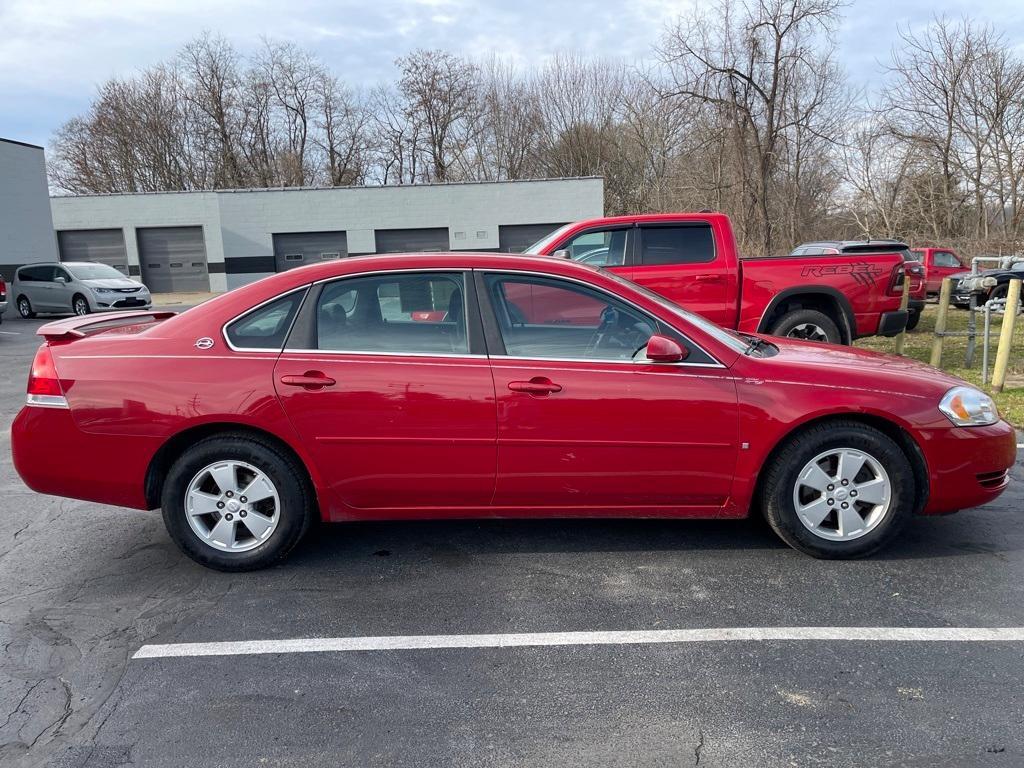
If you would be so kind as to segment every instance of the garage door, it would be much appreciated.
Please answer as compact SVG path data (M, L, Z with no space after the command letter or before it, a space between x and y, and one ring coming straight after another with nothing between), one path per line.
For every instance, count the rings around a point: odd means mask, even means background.
M425 228L421 229L401 229L375 230L376 253L423 252L449 251L450 247L448 228Z
M61 261L91 261L110 265L128 276L129 272L123 229L98 229L96 230L67 230L58 232L58 243Z
M331 231L327 232L295 233L273 234L273 244L277 271L281 272L289 269L326 260L338 259L347 256L347 239L345 231Z
M501 252L521 253L528 247L562 226L564 224L545 224L509 225L499 226L499 248Z
M141 228L137 230L141 275L144 283L155 293L176 292L203 292L211 290L202 227L168 227L164 228Z

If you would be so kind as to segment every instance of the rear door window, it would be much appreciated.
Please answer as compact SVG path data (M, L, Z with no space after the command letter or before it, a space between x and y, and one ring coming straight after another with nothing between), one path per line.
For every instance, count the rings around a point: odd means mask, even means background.
M710 225L705 223L697 223L690 225L656 226L641 226L641 242L639 262L640 266L659 265L707 263L715 260L715 247L713 233Z
M466 319L464 278L461 273L399 273L390 275L348 278L326 285L319 298L316 315L317 349L341 352L405 354L467 354L469 350Z

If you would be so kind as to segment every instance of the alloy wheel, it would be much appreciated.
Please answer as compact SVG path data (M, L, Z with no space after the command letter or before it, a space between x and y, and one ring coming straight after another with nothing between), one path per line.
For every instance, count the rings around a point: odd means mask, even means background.
M824 329L813 323L802 323L797 325L789 331L786 337L819 342L828 342L828 337Z
M84 298L78 297L73 301L73 310L75 315L83 316L89 313L89 309L88 304Z
M876 528L889 512L892 501L892 484L888 475L878 460L866 452L850 448L836 448L823 452L809 461L798 474L793 493L794 508L801 523L814 535L832 541L849 541L862 537Z
M26 298L20 297L17 304L19 313L24 319L29 319L32 312L31 306Z
M189 484L185 499L185 511L190 526L199 539L212 548L227 552L244 552L253 549L269 539L280 522L280 501L276 487L265 472L247 462L228 460L210 464L199 471Z

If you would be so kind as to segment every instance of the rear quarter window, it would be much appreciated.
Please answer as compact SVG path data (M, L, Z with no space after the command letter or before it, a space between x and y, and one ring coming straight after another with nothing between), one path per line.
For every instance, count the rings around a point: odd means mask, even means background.
M225 330L229 342L235 349L266 349L279 350L283 347L290 327L305 294L306 290L298 290L256 308L230 323Z

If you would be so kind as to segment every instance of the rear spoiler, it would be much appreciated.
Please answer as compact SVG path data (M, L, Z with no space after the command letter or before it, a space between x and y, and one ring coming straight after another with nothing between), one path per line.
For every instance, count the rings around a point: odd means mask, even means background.
M116 327L130 325L145 318L152 318L158 322L177 315L175 311L126 311L84 316L78 316L45 324L36 330L36 334L42 336L48 340L70 340L84 337L92 333L104 331Z

